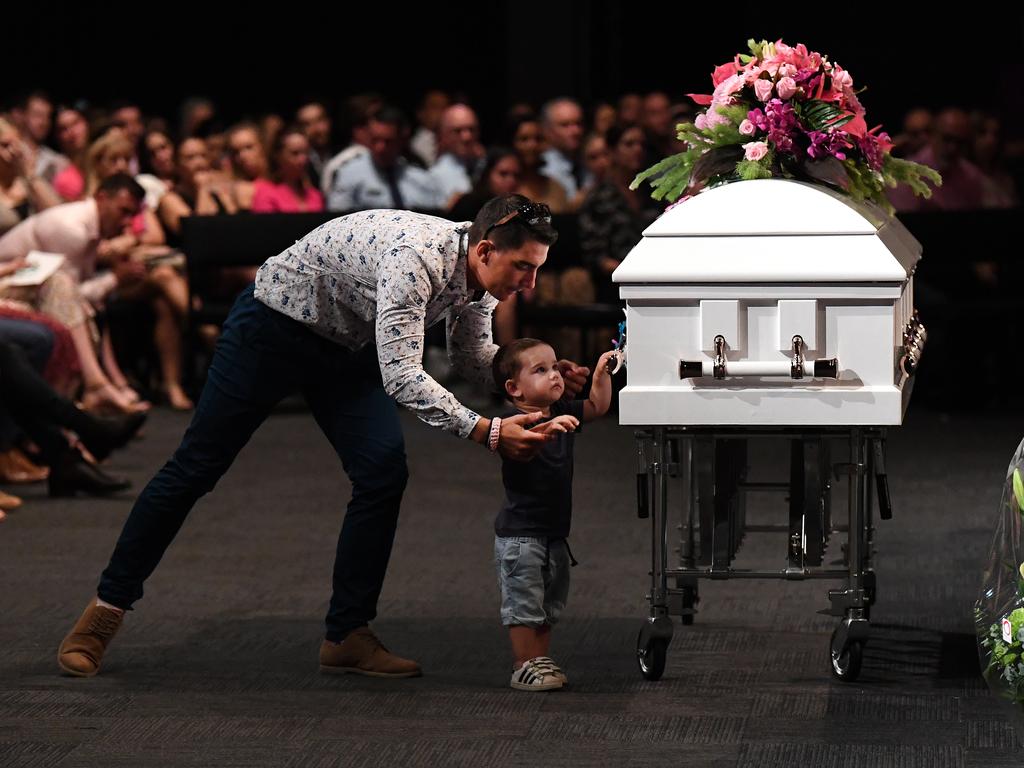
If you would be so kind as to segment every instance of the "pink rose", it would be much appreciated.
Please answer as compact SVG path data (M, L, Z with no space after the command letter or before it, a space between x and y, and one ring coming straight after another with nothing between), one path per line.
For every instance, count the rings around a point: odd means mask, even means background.
M694 121L695 127L699 130L704 130L708 127L706 118L705 113L701 113L697 115Z
M853 82L852 77L847 71L843 70L837 65L833 68L832 77L833 88L836 90L845 91L853 88Z
M756 130L756 128L752 122L748 119L744 119L740 124L738 129L741 134L747 136L753 136Z
M771 98L773 88L772 83L768 80L761 79L756 81L754 84L754 89L757 99L762 102L766 102Z
M729 103L729 97L743 88L745 83L742 75L734 73L726 78L716 85L713 95L713 100L718 103L723 104Z
M767 144L762 141L760 142L751 142L743 145L746 160L751 161L759 161L767 154L768 150Z
M789 100L797 93L798 88L794 79L790 77L783 77L777 84L777 89L779 97L783 100Z
M797 68L791 64L782 64L778 69L778 73L781 77L788 78L795 77L798 72Z

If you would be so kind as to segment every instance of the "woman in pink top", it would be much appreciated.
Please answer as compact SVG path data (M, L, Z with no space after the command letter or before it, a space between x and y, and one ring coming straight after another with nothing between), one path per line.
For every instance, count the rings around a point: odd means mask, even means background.
M253 213L273 213L318 212L324 210L324 200L319 190L311 183L308 172L309 143L300 127L290 126L277 134L271 154L271 180L257 179L254 183L254 193L252 207Z
M74 107L61 105L57 107L54 130L56 141L62 153L72 161L55 177L53 186L65 201L70 202L82 199L85 192L85 158L89 143L89 127L84 114Z
M160 361L163 394L174 409L189 410L194 406L182 387L182 327L188 313L188 286L185 277L170 263L149 262L141 280L133 286L118 288L120 298L130 301L143 301L151 305L155 315L154 342ZM144 208L120 236L107 240L98 255L111 267L121 261L136 261L144 263L155 253L151 247L165 244L165 234L154 211ZM127 172L133 149L129 140L120 130L114 129L93 143L87 154L87 190L91 193L98 184L115 173ZM137 397L117 365L109 334L105 334L102 347L104 366L113 382L130 398Z

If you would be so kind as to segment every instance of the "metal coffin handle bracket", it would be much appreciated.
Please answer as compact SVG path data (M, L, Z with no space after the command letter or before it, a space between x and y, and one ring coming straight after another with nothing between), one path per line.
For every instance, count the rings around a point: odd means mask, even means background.
M903 374L909 377L916 373L927 339L927 332L915 309L912 316L905 327L903 337L903 348L898 365Z
M714 339L715 357L714 356L713 374L714 378L720 380L726 378L726 360L725 351L726 341L723 335L716 335Z
M803 351L804 343L801 335L793 335L792 341L793 358L791 364L791 378L795 380L802 379L804 375L804 358Z

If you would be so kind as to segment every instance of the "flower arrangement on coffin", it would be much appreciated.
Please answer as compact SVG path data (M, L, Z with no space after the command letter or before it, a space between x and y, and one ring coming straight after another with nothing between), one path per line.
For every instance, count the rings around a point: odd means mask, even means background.
M1011 465L1003 495L1000 524L997 530L989 569L986 574L981 597L975 607L975 617L979 649L984 676L990 687L997 695L1013 703L1019 715L1024 715L1024 563L1016 564L1020 556L1021 538L1021 525L1024 518L1024 481L1020 472L1024 463L1024 442L1022 442Z
M792 47L781 42L749 41L750 54L738 54L733 60L716 68L712 76L713 95L689 95L698 105L706 107L693 122L677 125L677 138L688 146L685 151L667 158L636 176L632 188L649 179L654 199L674 201L705 186L727 181L782 177L822 183L841 190L860 200L870 200L893 212L884 190L905 182L918 195L928 197L932 193L925 180L941 186L941 176L929 167L891 156L891 138L878 127L869 129L850 73L802 44Z

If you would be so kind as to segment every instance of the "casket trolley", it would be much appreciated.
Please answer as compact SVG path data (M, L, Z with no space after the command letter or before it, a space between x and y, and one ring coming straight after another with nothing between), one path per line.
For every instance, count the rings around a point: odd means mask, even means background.
M619 396L619 423L637 427L637 513L652 522L650 615L638 635L637 652L641 673L650 680L661 678L673 629L671 614L693 623L700 579L838 579L846 584L828 592L830 614L842 618L831 638L832 674L847 681L858 677L876 591L872 555L876 494L880 519L892 517L884 460L886 427L901 425L927 335L913 309L913 275L922 247L898 221L879 208L820 186L778 178L719 185L676 205L655 221L612 276L626 305L626 382ZM786 566L777 570L737 569L732 562L747 533L786 532ZM748 441L766 437L789 442L790 477L774 482L748 482ZM747 526L744 497L751 491L788 494L788 521L782 525ZM681 485L678 562L669 563L669 487ZM845 474L848 517L845 525L833 520L832 481ZM825 560L833 534L847 533L839 567Z

